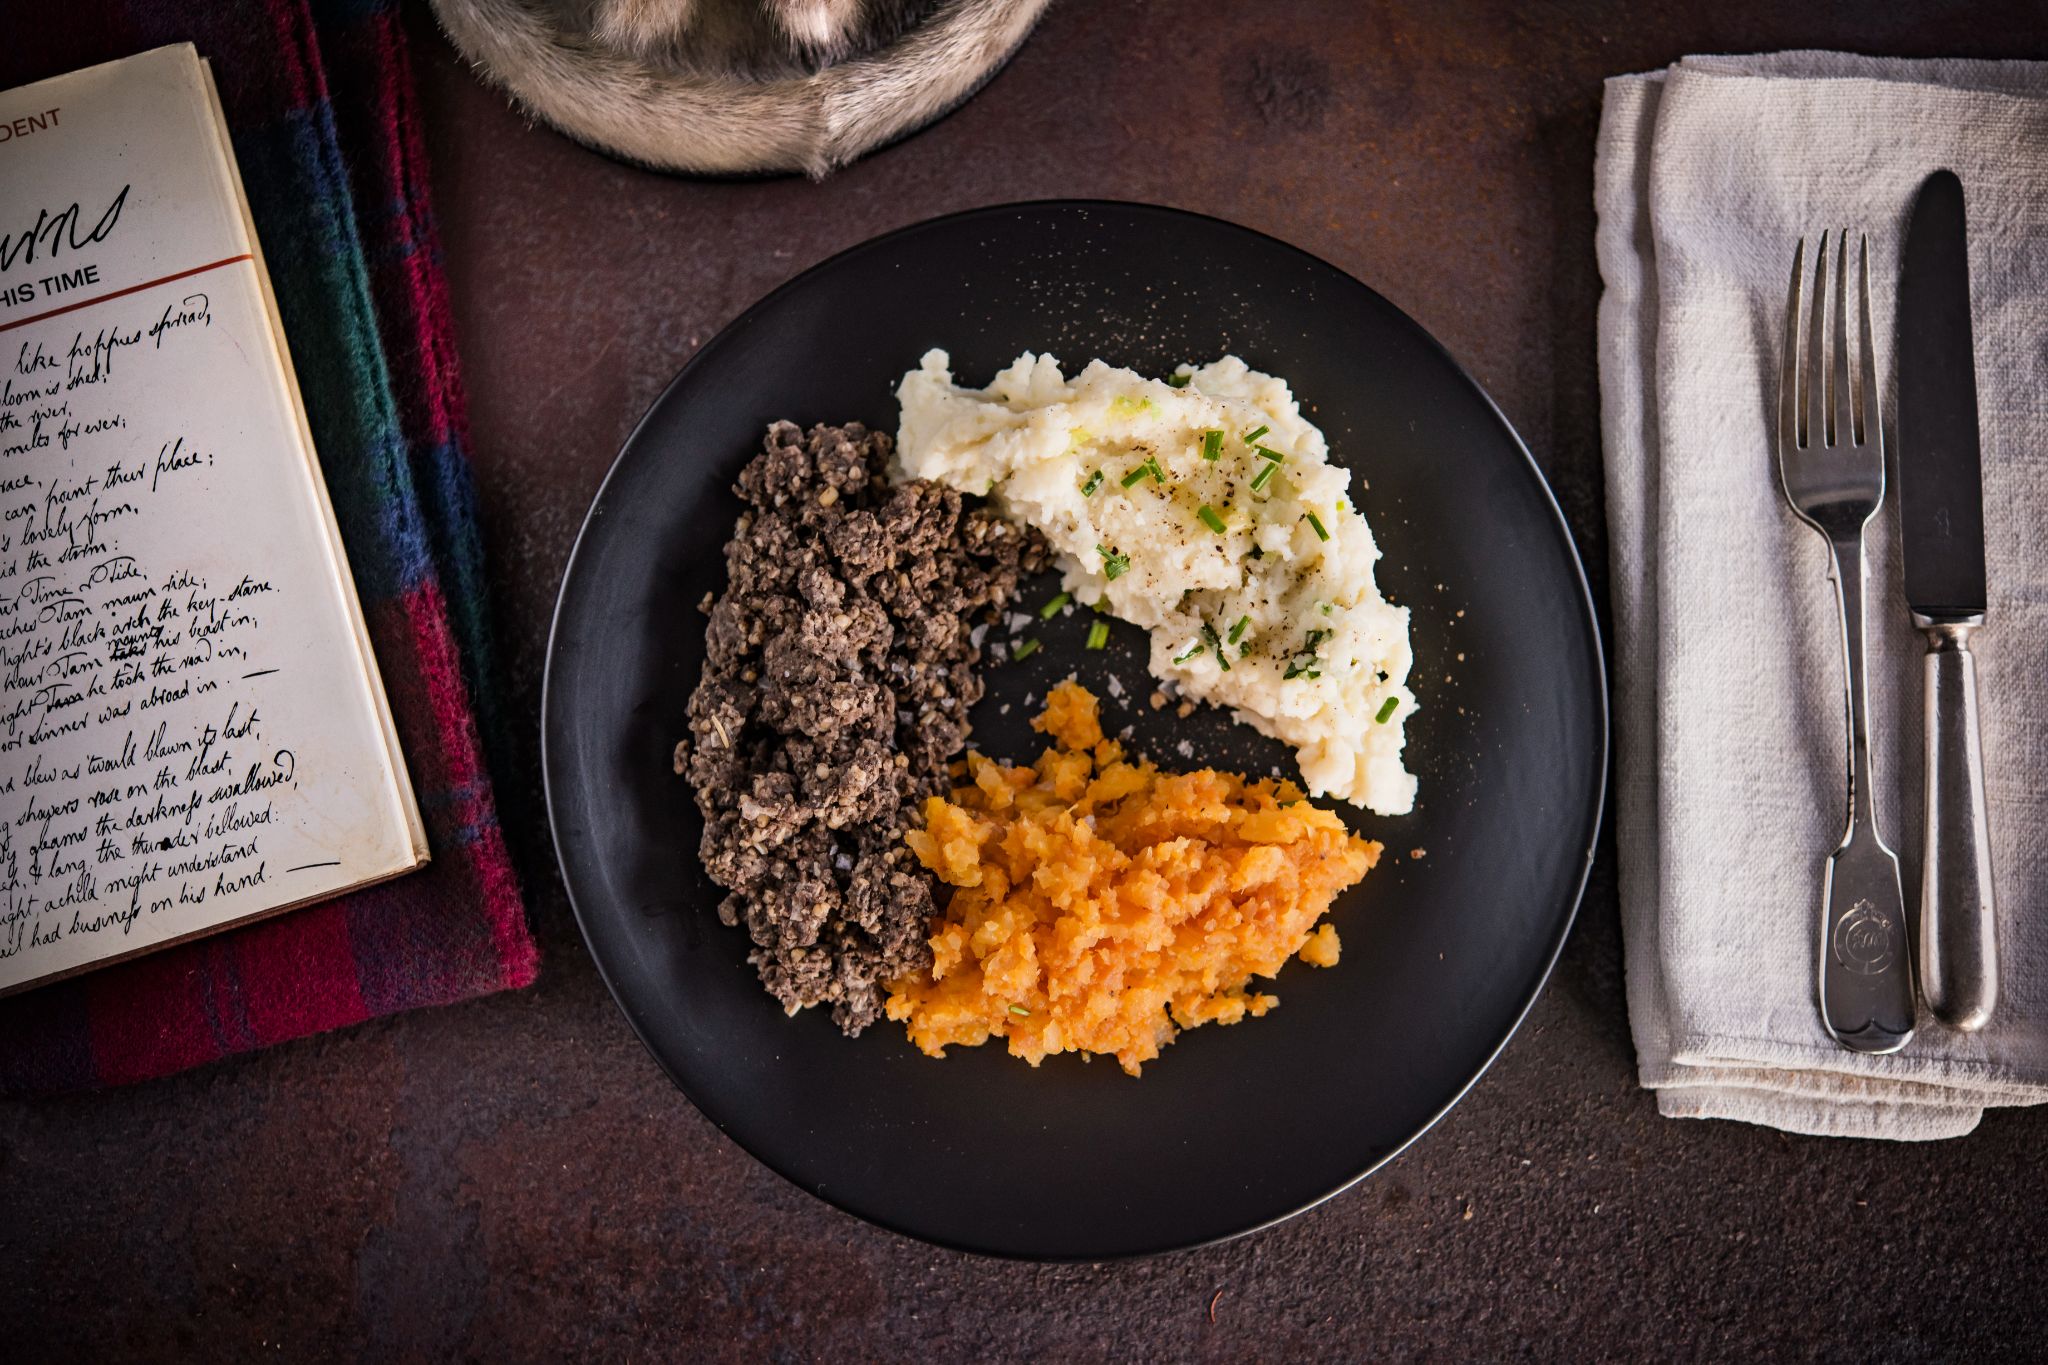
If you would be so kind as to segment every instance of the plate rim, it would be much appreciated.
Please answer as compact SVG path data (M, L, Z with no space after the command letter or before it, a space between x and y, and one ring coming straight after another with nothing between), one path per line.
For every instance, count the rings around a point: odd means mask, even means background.
M1214 1246L1272 1228L1342 1195L1405 1153L1468 1095L1514 1040L1549 983L1579 915L1606 820L1612 758L1612 706L1606 645L1583 557L1550 480L1492 395L1428 328L1367 282L1323 257L1269 233L1213 214L1141 201L1050 196L979 206L916 220L860 240L807 266L742 309L688 357L627 433L592 497L562 570L544 654L540 710L540 764L543 796L556 868L583 946L633 1035L671 1084L725 1139L779 1178L831 1208L899 1236L957 1253L1031 1263L1101 1263L1131 1261ZM910 235L944 225L1043 209L1146 214L1198 220L1249 236L1336 273L1366 291L1405 321L1476 395L1531 474L1569 557L1591 657L1598 740L1592 799L1576 878L1540 969L1500 1039L1450 1096L1408 1137L1329 1189L1273 1216L1209 1238L1103 1253L1036 1254L962 1242L915 1231L887 1215L853 1207L836 1194L822 1192L758 1152L703 1106L654 1044L622 992L591 933L591 913L580 901L572 877L555 787L556 673L570 588L614 481L652 418L701 363L751 325L760 313L816 275Z

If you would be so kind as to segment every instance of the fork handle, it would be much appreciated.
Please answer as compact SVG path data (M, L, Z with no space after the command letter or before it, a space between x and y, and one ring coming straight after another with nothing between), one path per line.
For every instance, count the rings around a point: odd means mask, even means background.
M1870 741L1865 642L1866 560L1860 523L1850 532L1831 535L1831 573L1837 592L1844 660L1847 743L1848 822L1841 847L1827 859L1823 888L1818 1002L1825 1028L1844 1048L1865 1053L1891 1053L1906 1046L1915 1031L1916 1015L1911 944L1897 859L1879 832L1873 796L1873 766Z
M1992 1017L1999 991L1994 899L1974 661L1968 645L1975 623L1923 623L1930 645L1924 661L1926 715L1924 856L1920 903L1921 982L1930 1010L1944 1023L1963 1032L1981 1029Z

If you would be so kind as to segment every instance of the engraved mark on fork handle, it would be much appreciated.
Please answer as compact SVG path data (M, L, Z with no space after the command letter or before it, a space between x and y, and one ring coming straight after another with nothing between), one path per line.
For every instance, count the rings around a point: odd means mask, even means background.
M1832 936L1832 948L1837 962L1846 972L1865 977L1881 975L1895 964L1901 956L1898 941L1899 924L1868 898L1860 899L1836 923Z

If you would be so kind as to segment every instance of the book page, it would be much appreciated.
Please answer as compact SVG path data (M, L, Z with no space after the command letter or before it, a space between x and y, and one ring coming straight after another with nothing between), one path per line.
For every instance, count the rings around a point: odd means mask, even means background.
M282 349L202 65L185 45L0 94L0 393L0 992L408 870L424 857L415 808Z

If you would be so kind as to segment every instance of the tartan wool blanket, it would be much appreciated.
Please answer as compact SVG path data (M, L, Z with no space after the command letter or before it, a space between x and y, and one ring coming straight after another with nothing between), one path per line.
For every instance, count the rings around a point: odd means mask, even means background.
M70 0L15 19L12 42L0 46L0 89L186 39L211 61L336 512L429 837L433 863L399 880L0 1000L0 1095L45 1093L132 1082L376 1016L531 984L538 959L503 838L480 738L476 704L488 696L483 567L467 453L466 417L428 196L415 93L395 0Z

